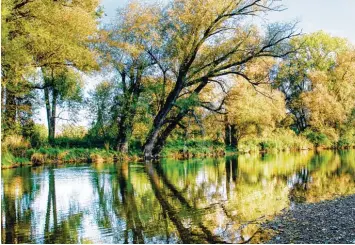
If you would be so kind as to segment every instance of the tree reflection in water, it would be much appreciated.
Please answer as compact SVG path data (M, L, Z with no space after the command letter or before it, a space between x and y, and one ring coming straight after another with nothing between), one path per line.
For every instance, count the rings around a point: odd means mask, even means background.
M317 153L287 153L275 155L229 157L218 159L179 161L166 160L160 163L139 164L127 163L31 168L22 168L2 171L2 243L181 243L243 243L247 241L258 242L261 236L260 224L280 213L281 209L287 209L291 202L316 202L355 193L355 151L327 152Z

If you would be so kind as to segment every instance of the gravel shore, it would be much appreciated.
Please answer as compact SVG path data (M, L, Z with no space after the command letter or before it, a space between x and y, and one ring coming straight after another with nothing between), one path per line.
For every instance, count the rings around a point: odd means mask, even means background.
M264 224L263 227L267 229L272 229L276 231L276 235L270 240L264 243L308 243L325 244L330 243L355 244L355 195L352 196L344 197L329 201L325 201L314 204L298 204L286 212L268 223Z

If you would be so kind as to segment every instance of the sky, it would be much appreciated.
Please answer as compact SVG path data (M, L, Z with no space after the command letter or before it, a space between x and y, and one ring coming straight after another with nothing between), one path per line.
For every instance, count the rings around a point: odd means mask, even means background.
M299 21L298 28L304 33L310 33L322 30L332 35L347 38L353 43L355 44L355 0L283 0L279 2L287 9L281 12L275 12L268 14L267 18L268 22L282 22ZM101 5L103 6L105 14L102 21L104 23L108 23L115 17L117 8L124 7L130 0L101 0ZM85 76L86 90L90 90L99 82L108 78L98 75L94 76ZM84 111L79 118L83 118L77 122L77 125L90 126ZM40 115L36 121L43 124L47 123L45 119L45 112L44 108L40 110ZM145 0L145 2L157 2L154 0ZM169 0L160 0L162 2ZM59 126L62 122L58 122Z
M355 0L283 0L279 2L287 8L285 11L269 14L268 19L273 22L299 20L300 22L298 26L305 33L311 33L319 30L323 30L335 36L345 37L355 43ZM117 7L124 7L130 0L102 0L101 3L107 16L105 16L104 21L108 22L115 16ZM154 0L145 0L145 2L154 2Z

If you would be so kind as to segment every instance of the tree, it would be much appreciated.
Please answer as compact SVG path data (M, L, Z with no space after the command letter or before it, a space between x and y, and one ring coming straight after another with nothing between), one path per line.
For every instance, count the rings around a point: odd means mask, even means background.
M355 55L354 50L351 49L339 54L335 57L334 64L331 68L325 71L317 71L310 73L309 77L312 84L312 89L302 94L301 98L309 112L309 125L312 130L323 134L334 143L338 142L342 133L344 133L344 126L350 122L355 106ZM347 127L346 131L352 128Z
M313 86L310 75L314 72L325 72L331 69L335 64L337 55L345 51L348 44L345 39L333 37L323 32L318 32L306 35L301 37L293 38L289 44L295 47L301 47L297 52L291 53L283 58L277 68L276 85L285 95L286 103L287 108L293 116L295 122L294 127L295 131L299 133L305 130L309 125L309 112L301 97L304 92L311 91Z
M249 83L242 81L234 86L229 93L226 102L226 109L228 113L226 116L226 139L225 141L227 146L238 148L238 144L242 138L252 135L259 135L267 130L273 130L277 125L285 116L286 112L284 98L281 92L274 90L272 90L270 84L259 85L258 90L257 90Z
M32 0L12 1L6 0L2 4L2 22L3 26L2 33L2 78L4 82L2 88L2 93L6 94L3 111L9 110L8 116L4 120L13 120L17 112L16 106L14 102L19 95L28 93L32 90L37 88L44 89L43 84L38 84L34 77L42 75L39 69L50 70L65 69L68 67L74 67L84 71L90 70L96 67L95 53L87 47L89 43L95 37L97 21L99 15L98 0L72 1L68 1L62 0L58 1L48 0L44 1Z
M68 113L72 112L71 121L75 120L78 109L82 100L82 88L83 84L81 80L80 75L75 71L71 69L67 69L57 72L53 69L52 69L48 71L45 70L43 71L44 79L43 89L44 93L44 98L46 109L48 128L48 139L49 143L54 143L56 128L56 120L61 119L70 120L61 117L60 113L61 114L65 111L64 108L67 108ZM63 110L59 113L57 113L57 107L60 105Z
M104 81L95 86L94 90L90 92L90 96L88 100L88 104L90 109L89 115L92 119L92 125L89 131L89 135L98 139L103 138L106 142L112 137L110 133L115 122L113 121L114 117L114 113L112 112L114 99L114 86L112 82Z
M138 103L143 87L143 80L147 72L147 68L151 66L152 62L148 55L143 48L143 43L148 42L147 36L151 35L149 30L153 30L152 25L154 25L156 17L154 7L148 8L135 2L133 2L124 9L120 10L116 22L102 31L101 41L98 45L98 48L102 54L102 61L107 64L117 75L118 87L118 94L115 101L117 118L117 126L118 130L116 144L117 151L127 153L128 149L128 143L132 133L133 123L137 108Z
M291 54L284 58L277 68L276 85L285 95L287 108L292 115L294 120L293 128L298 133L302 132L312 141L317 145L324 145L326 141L329 147L332 141L334 145L340 138L340 134L344 134L344 125L348 122L354 106L354 85L353 81L354 75L354 47L345 39L331 36L323 32L318 32L295 38L291 41L291 45L302 46L297 53Z
M144 154L147 159L151 159L159 154L166 139L189 111L194 107L201 105L198 96L209 83L219 83L218 79L225 78L229 75L241 76L252 82L244 73L245 64L261 57L281 57L291 52L287 42L291 38L297 35L294 30L295 24L273 24L266 27L266 32L263 36L255 26L244 24L248 17L253 15L260 16L265 12L281 9L272 1L249 0L237 1L207 1L203 3L187 0L172 1L162 12L154 34L158 33L161 40L159 46L149 43L144 47L157 64L167 64L166 73L170 75L174 81L174 86L167 94L161 107L154 117L153 124L144 144Z

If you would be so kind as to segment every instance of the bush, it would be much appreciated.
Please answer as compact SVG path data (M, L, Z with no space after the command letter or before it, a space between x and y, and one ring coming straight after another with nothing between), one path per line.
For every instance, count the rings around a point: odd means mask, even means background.
M337 141L337 146L340 148L346 148L350 147L355 146L355 129L347 129L344 134L342 134L338 142Z
M45 158L44 154L36 152L37 153L34 153L31 157L31 162L36 165L40 165L45 163Z
M307 129L303 134L308 140L314 144L314 146L318 147L319 146L323 146L328 147L332 146L332 143L325 134Z
M14 156L23 157L26 155L26 151L29 147L30 146L29 142L19 135L10 135L5 137L2 143L2 152L6 152L7 151L11 152Z
M10 152L6 151L2 151L1 158L1 165L7 167L5 166L10 166L15 163L15 157Z
M163 149L162 154L164 156L168 156L175 153L188 154L193 156L204 155L212 155L216 153L220 153L225 152L225 148L223 144L218 142L215 142L211 140L206 140L206 141L202 139L191 140L191 139L185 141L181 139L176 139L174 140L168 141L166 145Z
M48 145L48 134L47 130L45 126L40 124L35 124L33 130L32 134L30 138L31 146L35 148L43 147L47 145Z
M238 150L240 152L251 152L266 151L270 152L287 151L296 150L309 149L313 148L313 144L302 135L297 135L294 131L287 129L279 129L266 136L257 138L258 137L251 137L242 139L239 145Z

